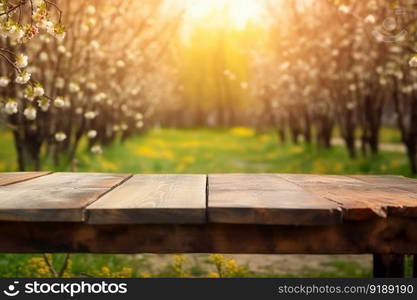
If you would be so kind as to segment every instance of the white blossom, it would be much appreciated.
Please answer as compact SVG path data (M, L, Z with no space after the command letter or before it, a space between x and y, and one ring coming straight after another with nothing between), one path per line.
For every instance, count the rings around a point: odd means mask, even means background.
M31 74L27 72L24 71L24 72L19 73L15 80L16 83L21 84L27 84L25 83L29 82L30 78L31 78Z
M96 112L92 111L88 111L86 112L85 112L84 116L85 118L90 120L95 118L97 114Z
M100 43L98 41L94 40L90 42L90 46L92 49L93 50L97 51L100 47Z
M73 82L72 81L69 85L69 91L72 93L76 93L80 91L80 89L79 85Z
M139 121L136 123L136 127L139 129L141 129L144 125L143 121L139 120L141 121Z
M25 88L24 95L24 96L27 100L32 101L34 100L36 96L35 96L33 87L30 85L29 85Z
M86 10L87 12L87 14L92 15L94 15L96 13L96 9L93 5L89 5Z
M19 68L23 68L27 67L28 63L28 56L27 56L23 54L20 54L16 56L16 66Z
M107 97L108 96L104 93L103 92L96 94L93 99L94 102L101 102L101 101L106 99Z
M56 78L55 85L55 87L60 89L64 88L65 84L65 80L61 77L57 77L59 78Z
M59 45L57 49L57 50L59 53L63 54L67 51L66 50L65 46L61 45Z
M380 78L379 81L380 85L385 86L387 84L387 80L384 78Z
M4 112L9 115L16 114L18 111L18 105L17 101L13 100L9 100L4 107Z
M58 108L61 108L65 106L65 101L63 97L61 96L59 96L55 98L54 102L54 106Z
M49 107L50 107L50 103L49 99L45 97L40 97L42 98L38 100L38 104L42 111L44 112L48 111Z
M0 85L1 87L5 87L9 85L8 84L10 83L10 78L7 76L1 76L0 79Z
M56 33L54 35L56 39L60 42L62 42L64 39L66 35L66 33L64 32L58 33L54 32Z
M24 37L25 33L25 31L23 29L16 25L11 25L8 32L10 38L14 41L16 41L20 40Z
M94 91L98 88L97 87L96 83L92 82L88 82L86 86L87 88L88 89L92 91Z
M55 140L59 142L60 142L64 141L67 137L65 133L61 131L56 133L55 134Z
M28 106L24 111L23 113L26 118L26 119L31 120L35 120L37 116L37 112L35 108L32 106Z
M93 145L95 146L91 147L90 151L94 154L101 154L103 151L100 145Z
M417 56L413 56L410 60L409 63L410 67L417 67Z
M87 137L90 139L94 139L97 135L97 131L95 130L89 130L87 133Z
M43 52L40 53L39 57L40 61L44 62L48 61L49 57L47 53L43 51Z
M44 95L45 93L43 87L40 85L36 85L33 90L34 94L36 97L40 97Z
M54 26L53 22L50 21L45 19L43 19L38 22L37 23L39 27L45 30L52 35Z
M135 115L135 119L138 120L142 120L143 119L143 115L140 113L136 113Z
M345 5L341 5L340 7L339 5L339 11L343 13L348 14L350 12L350 8L349 7Z
M346 105L346 107L348 110L352 110L356 107L356 103L352 101L350 103L349 101Z
M125 67L125 62L123 60L119 60L116 62L116 66L119 68L121 68Z
M370 24L374 24L376 21L376 20L375 16L371 15L369 15L365 18L365 22Z
M34 7L37 7L45 3L44 0L32 0L32 4L33 2Z

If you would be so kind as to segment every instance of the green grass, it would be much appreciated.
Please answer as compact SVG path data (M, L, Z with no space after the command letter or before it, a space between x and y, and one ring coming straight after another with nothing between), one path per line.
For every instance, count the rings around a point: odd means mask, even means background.
M380 130L380 142L383 143L400 143L402 142L401 135L400 131L398 129L390 127L385 127ZM340 129L336 128L333 133L335 138L336 137L340 138L341 136ZM361 130L357 129L355 133L356 138L360 138L361 134Z
M401 152L383 152L378 155L365 158L361 157L351 161L343 147L335 147L329 150L318 150L315 146L279 144L276 136L272 133L257 134L248 128L234 128L226 130L201 129L179 130L171 129L153 130L143 135L132 138L123 144L117 143L107 148L102 155L93 155L81 148L77 156L77 171L96 172L155 173L223 173L240 172L257 173L262 172L338 174L396 174L410 176L407 158ZM153 276L171 276L169 265L165 271L153 272L146 258L124 255L96 255L76 254L72 259L73 273L80 276L93 275L103 266L107 266L114 271L120 271L124 266L132 267L134 276L138 276L143 270L151 272ZM334 261L330 271L316 270L305 270L303 275L309 277L370 277L370 270L351 263ZM11 277L24 276L29 260L36 255L0 254L0 277ZM16 171L16 166L13 142L9 132L0 131L0 171ZM397 142L399 138L398 132L384 128L382 140L386 142ZM188 272L197 277L208 273L201 265L193 265ZM248 273L252 276L273 276L278 277L294 275L273 273L258 274ZM55 260L59 263L63 259L63 255L54 255ZM47 162L43 169L54 169Z
M410 176L407 158L402 153L392 152L386 152L375 156L350 160L344 148L339 146L329 150L319 150L314 146L279 144L275 135L271 133L265 134L256 134L249 130L236 128L231 130L162 130L152 131L146 135L135 137L122 145L116 144L107 149L103 155L98 157L83 153L79 153L79 171L114 171L140 173L218 173L241 172L257 173L262 172L338 174L398 174Z
M280 144L274 133L256 134L249 129L241 128L235 128L228 130L210 130L206 129L190 130L178 130L170 129L154 130L145 135L135 137L122 144L116 143L105 149L104 153L98 156L92 155L82 146L77 156L77 171L93 172L98 171L144 173L195 173L264 172L338 174L399 174L411 177L407 159L404 154L397 152L384 152L376 156L360 157L354 160L349 159L344 147L337 147L327 150L318 150L315 146ZM16 160L11 135L7 132L2 132L0 136L0 171L16 171ZM383 131L391 136L396 136L389 128ZM44 169L50 170L54 168L45 162Z

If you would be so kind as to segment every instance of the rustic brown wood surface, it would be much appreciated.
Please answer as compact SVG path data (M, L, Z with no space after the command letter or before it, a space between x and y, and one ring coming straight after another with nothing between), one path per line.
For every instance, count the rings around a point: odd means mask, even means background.
M279 175L283 178L302 187L317 196L322 197L337 203L343 212L343 218L346 220L363 220L371 218L384 218L390 215L417 216L417 194L403 188L375 182L363 180L363 177L336 176L326 175ZM408 187L412 186L409 179L404 179L403 184ZM379 180L387 180L392 181L391 177L386 179L382 176Z
M341 176L274 174L232 174L204 175L140 175L132 176L125 174L65 173L30 172L26 173L0 173L0 252L36 253L45 252L128 253L254 253L277 254L351 254L374 253L374 275L382 277L403 276L404 255L417 253L417 180L398 176ZM417 276L417 258L414 254L414 277Z
M57 172L49 175L19 183L19 188L36 189L41 187L46 190L52 188L75 188L79 189L90 188L109 188L113 187L117 185L132 175L128 174L117 174L95 173L86 173L64 172Z
M393 176L388 175L384 176L368 175L357 175L352 177L358 179L362 181L381 186L387 188L392 188L404 190L413 193L417 193L417 179L408 178L401 176Z
M168 223L175 224L200 224L206 222L206 175L135 175L118 187L91 205L87 209L89 223L98 224L164 224Z
M9 172L5 173L0 173L0 186L10 185L11 184L24 181L49 174L51 172Z
M125 174L73 173L55 173L51 174L31 172L32 173L0 173L0 221L73 222L88 222L92 224L184 224L219 223L242 224L287 225L331 225L345 222L387 218L392 216L417 217L417 180L398 176L338 176L316 175L266 174L227 174L209 175L208 181L205 175L138 175L131 177Z
M96 200L111 189L119 184L129 177L129 175L121 174L55 173L26 181L0 187L0 221L15 221L38 222L48 221L52 222L56 221L61 222L79 222L84 221L85 207Z
M393 217L392 218L368 220L361 222L352 222L327 226L290 226L246 224L190 224L186 225L160 224L121 224L99 225L82 223L48 222L29 223L25 222L0 222L0 252L11 253L75 252L86 253L223 253L296 254L363 254L367 253L390 254L400 254L417 253L417 218Z
M208 221L214 223L268 224L291 225L325 225L341 223L341 212L337 203L328 200L319 196L313 195L299 186L284 179L275 174L219 174L208 176Z

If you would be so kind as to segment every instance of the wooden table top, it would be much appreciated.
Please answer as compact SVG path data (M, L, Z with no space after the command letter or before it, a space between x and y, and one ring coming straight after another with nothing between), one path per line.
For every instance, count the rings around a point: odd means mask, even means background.
M332 225L353 221L359 221L391 217L417 217L417 180L399 176L341 176L319 175L267 174L223 174L201 175L149 175L77 173L25 172L23 173L0 173L0 221L23 222L69 222L95 224L203 224L210 223L233 224L299 225L309 226Z

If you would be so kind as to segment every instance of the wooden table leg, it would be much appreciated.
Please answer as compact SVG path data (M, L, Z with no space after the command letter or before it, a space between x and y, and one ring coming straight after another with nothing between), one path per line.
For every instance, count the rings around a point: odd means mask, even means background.
M405 276L404 271L405 259L405 255L389 254L373 254L373 276L376 278L401 278Z

